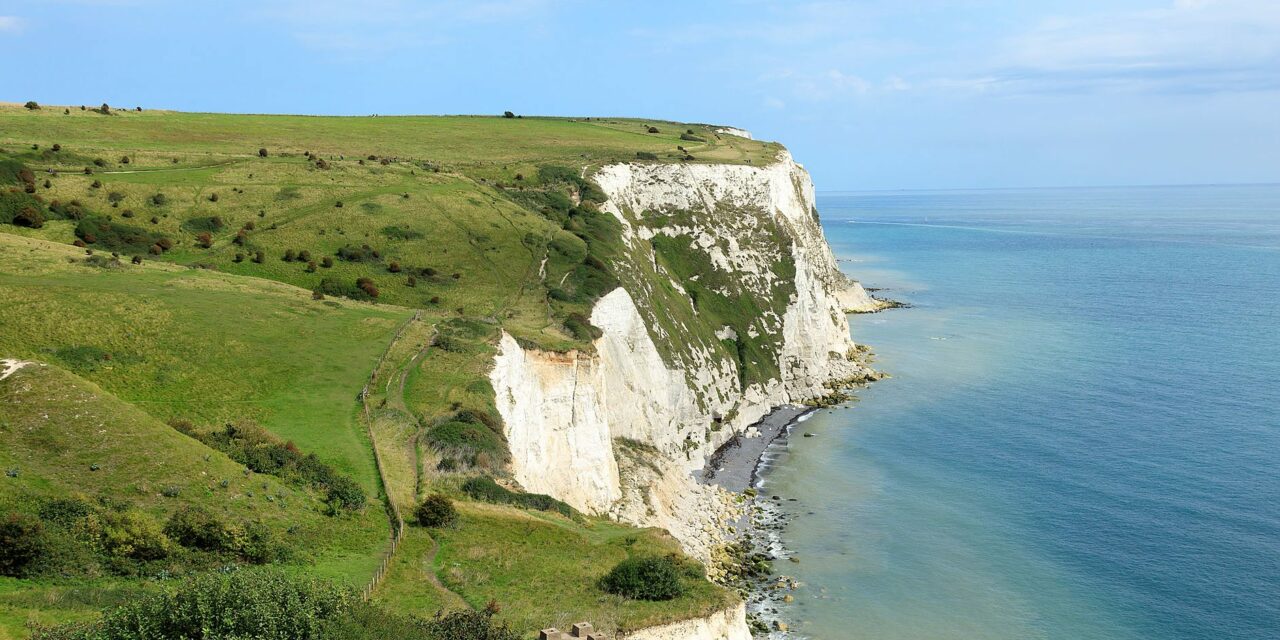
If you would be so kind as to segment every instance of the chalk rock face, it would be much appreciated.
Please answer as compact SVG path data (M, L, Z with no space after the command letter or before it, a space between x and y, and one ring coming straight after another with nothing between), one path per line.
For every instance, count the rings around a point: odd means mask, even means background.
M745 606L740 604L734 607L715 613L703 618L698 618L642 629L625 635L625 640L751 640L752 636L745 620Z
M817 219L813 185L806 171L783 151L772 165L762 166L714 164L615 164L602 167L592 176L609 197L601 208L620 220L628 255L614 267L623 285L597 301L589 320L602 331L591 353L552 353L526 349L505 333L490 377L511 448L513 475L528 490L552 495L584 511L609 514L637 525L667 527L691 554L706 560L725 515L715 489L697 484L692 474L715 449L779 405L806 401L830 393L829 384L865 376L870 371L851 357L854 347L844 311L871 301L861 287L840 273Z

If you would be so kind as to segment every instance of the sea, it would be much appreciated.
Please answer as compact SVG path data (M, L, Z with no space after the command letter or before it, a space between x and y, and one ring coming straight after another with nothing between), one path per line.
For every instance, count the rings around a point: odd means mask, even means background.
M761 483L791 517L781 540L797 562L779 561L775 567L801 584L781 613L795 637L836 640L1027 639L1280 639L1280 185L848 193L819 193L823 227L844 271L884 296L912 306L850 318L853 336L877 353L876 367L893 376L861 391L852 405L810 414L774 452Z

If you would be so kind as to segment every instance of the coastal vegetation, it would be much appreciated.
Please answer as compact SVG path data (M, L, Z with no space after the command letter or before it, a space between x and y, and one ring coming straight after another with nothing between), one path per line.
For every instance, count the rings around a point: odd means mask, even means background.
M0 488L0 637L80 638L114 638L131 624L200 624L162 616L194 598L242 597L251 611L271 594L292 593L329 611L293 638L324 630L328 637L499 638L586 617L602 628L631 629L712 613L733 603L734 594L709 582L669 536L578 512L558 499L522 491L506 471L510 457L487 374L501 330L546 351L588 350L600 331L588 320L595 300L620 284L649 274L631 272L619 220L599 209L604 194L591 178L592 168L614 161L768 163L780 147L716 133L711 126L595 118L314 118L0 106L0 326L0 356L32 363L0 382L0 465L7 471ZM605 590L601 578L633 557L673 563L679 588ZM658 247L664 268L681 272L695 290L698 255L677 244ZM708 295L699 311L728 316L736 310Z

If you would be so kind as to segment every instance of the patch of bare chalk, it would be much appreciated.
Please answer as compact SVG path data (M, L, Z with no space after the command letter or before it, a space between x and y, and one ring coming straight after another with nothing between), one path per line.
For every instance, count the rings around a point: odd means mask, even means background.
M3 371L0 374L0 380L6 379L11 375L24 367L35 363L17 360L18 359L5 358L7 359L0 359L0 367L3 367Z

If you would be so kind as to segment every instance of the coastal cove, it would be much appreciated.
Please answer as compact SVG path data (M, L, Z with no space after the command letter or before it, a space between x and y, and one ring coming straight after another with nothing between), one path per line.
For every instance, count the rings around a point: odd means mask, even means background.
M914 308L850 317L853 336L876 351L875 367L893 377L859 391L855 404L815 412L767 451L760 497L779 496L786 560L774 566L801 584L781 614L797 638L1260 638L1280 630L1280 429L1272 381L1280 375L1280 186L842 194L820 194L818 201L828 239L846 271Z

